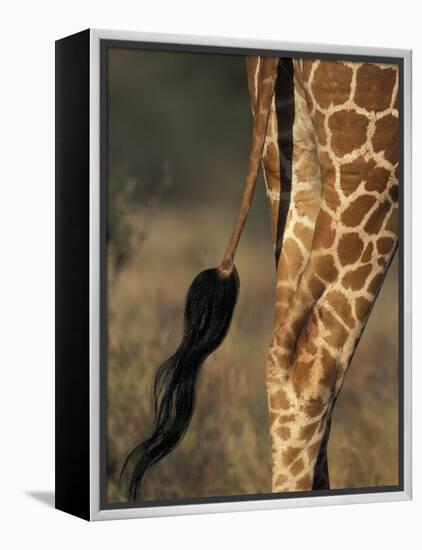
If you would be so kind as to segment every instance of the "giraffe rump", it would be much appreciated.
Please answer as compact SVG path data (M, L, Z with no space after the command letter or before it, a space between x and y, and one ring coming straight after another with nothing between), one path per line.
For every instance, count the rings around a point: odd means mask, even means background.
M223 274L217 269L208 269L197 275L192 283L187 295L185 308L183 336L177 351L157 369L153 387L153 423L149 436L130 451L122 467L121 476L127 476L129 481L129 499L136 500L146 473L150 467L159 462L175 448L183 438L187 430L194 411L197 381L202 366L207 357L220 346L229 329L239 290L239 278L234 264L229 274Z

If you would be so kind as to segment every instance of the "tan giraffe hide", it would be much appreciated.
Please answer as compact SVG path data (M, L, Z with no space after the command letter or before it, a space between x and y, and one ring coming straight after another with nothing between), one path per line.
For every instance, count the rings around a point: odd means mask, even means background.
M267 369L267 384L273 452L273 491L304 490L329 487L326 451L332 411L347 370L386 272L397 246L398 214L398 111L397 106L398 66L373 64L294 59L294 121L292 131L293 144L290 199L277 271L276 301L272 342L268 352ZM263 163L274 242L277 236L277 224L286 185L280 169L280 144L276 109L277 89L266 138ZM253 111L256 98L256 76L260 58L249 58L248 63L248 82Z

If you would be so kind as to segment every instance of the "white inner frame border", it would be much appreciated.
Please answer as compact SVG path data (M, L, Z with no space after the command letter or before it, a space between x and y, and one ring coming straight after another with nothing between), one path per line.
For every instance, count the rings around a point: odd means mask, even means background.
M412 182L412 50L305 43L297 43L223 37L212 37L90 29L90 249L90 516L91 520L104 520L168 516L209 513L263 510L314 506L411 500L412 491L412 373L411 369L412 353L412 279L411 204ZM405 188L403 211L403 281L403 360L403 389L404 393L403 412L403 458L404 490L400 491L287 498L230 502L219 502L179 505L176 500L174 505L100 509L100 311L100 43L101 39L201 46L213 46L295 52L324 53L351 55L379 56L403 59L403 78L404 112L399 114L403 117L404 130L403 135L404 142L403 175Z

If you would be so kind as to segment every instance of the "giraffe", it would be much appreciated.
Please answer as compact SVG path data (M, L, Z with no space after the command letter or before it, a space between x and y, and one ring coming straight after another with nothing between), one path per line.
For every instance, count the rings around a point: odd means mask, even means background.
M330 489L327 450L333 410L351 360L398 242L398 70L396 65L301 59L281 59L278 72L279 88L276 84L263 153L263 166L277 265L275 309L272 338L267 357L266 376L272 449L272 490L276 492ZM254 113L258 90L258 74L262 58L254 57L247 61L248 82L252 109ZM290 99L286 97L286 89L290 90ZM290 126L291 136L286 138Z
M245 187L239 211L222 261L217 268L201 272L194 280L187 296L184 333L178 349L157 371L154 386L154 423L150 435L130 451L121 470L130 474L129 497L135 500L146 471L174 449L184 436L193 413L196 385L202 363L221 343L229 329L239 286L234 257L252 200L260 164L263 168L276 264L275 306L272 336L267 355L265 373L272 447L272 491L278 492L326 489L330 488L327 453L333 411L348 368L387 270L398 245L398 66L373 63L254 56L247 58L247 78L254 123Z

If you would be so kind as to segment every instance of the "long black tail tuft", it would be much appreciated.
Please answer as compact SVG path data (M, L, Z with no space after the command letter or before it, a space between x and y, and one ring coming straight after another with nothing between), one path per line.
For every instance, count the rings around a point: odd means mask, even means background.
M186 300L183 337L177 351L159 367L156 373L153 390L153 407L154 417L152 429L148 438L133 448L128 455L122 469L121 476L127 475L129 479L129 500L136 500L143 480L148 469L162 459L174 449L184 437L193 414L197 381L201 367L207 357L219 347L227 333L230 325L239 290L239 279L235 265L227 276L216 269L208 269L197 275L190 287Z

